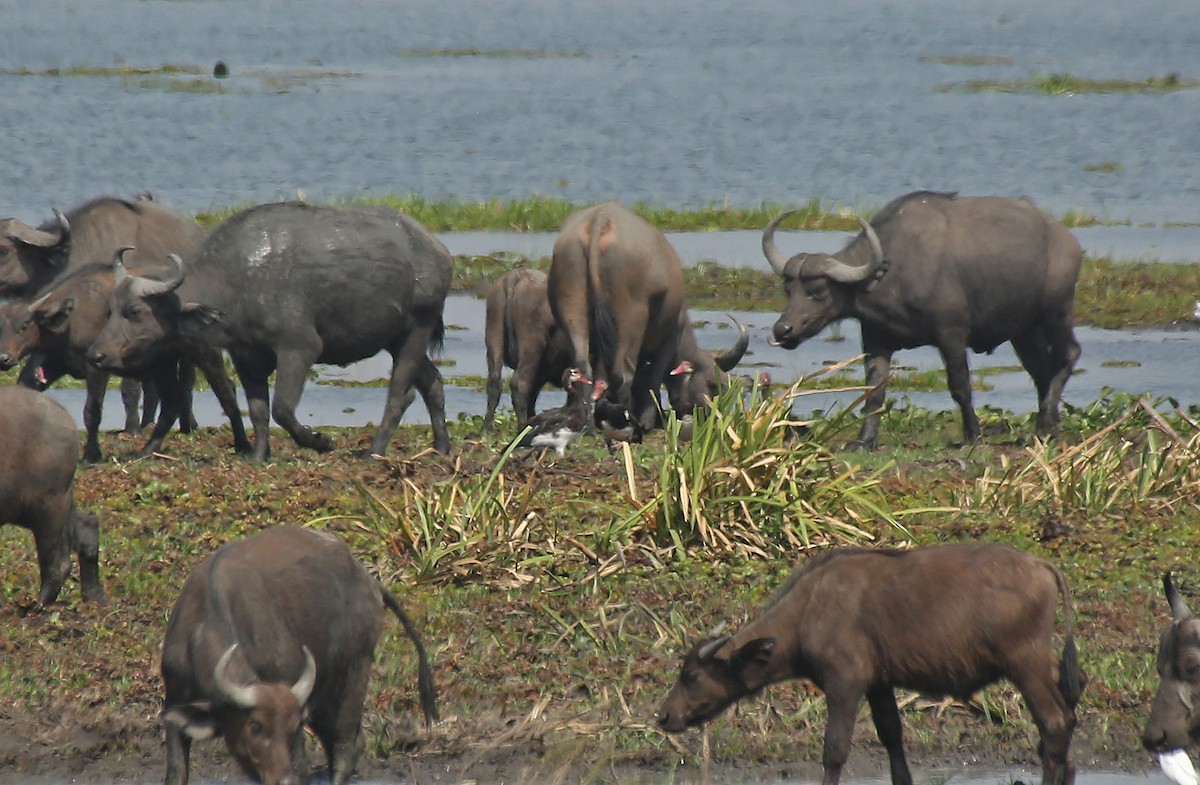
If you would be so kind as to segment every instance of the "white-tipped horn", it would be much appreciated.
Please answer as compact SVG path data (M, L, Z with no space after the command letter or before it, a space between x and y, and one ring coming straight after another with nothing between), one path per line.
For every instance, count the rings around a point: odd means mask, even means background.
M788 259L779 249L774 242L774 234L779 223L784 219L795 212L795 210L787 210L778 215L764 228L762 240L762 248L764 255L775 272L782 276L787 265Z
M185 272L181 258L174 253L168 255L169 270L163 280L157 280L133 275L132 294L139 298L158 296L174 290L181 285L185 277Z
M303 706L307 701L315 685L316 671L315 661L308 647L304 645L303 649L306 659L305 669L298 680L291 686L291 691L299 705Z
M213 676L218 695L226 701L240 708L251 709L255 707L257 700L255 686L235 684L229 677L227 673L228 665L239 644L233 643L222 655L215 666Z

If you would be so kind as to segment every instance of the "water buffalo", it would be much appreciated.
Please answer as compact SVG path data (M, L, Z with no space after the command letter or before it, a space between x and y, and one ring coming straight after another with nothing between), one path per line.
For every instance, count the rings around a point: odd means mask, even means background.
M78 554L83 598L90 601L104 601L98 568L99 526L96 517L77 508L73 496L74 475L79 456L78 434L73 420L63 407L49 397L20 386L0 387L0 456L0 523L11 523L30 530L34 537L40 572L38 604L45 606L55 601L71 571L71 553Z
M1163 583L1172 618L1161 634L1157 665L1160 681L1142 737L1143 745L1152 752L1162 753L1185 748L1193 741L1200 740L1200 716L1195 707L1200 698L1200 619L1190 609L1174 585L1169 572L1163 575Z
M95 463L102 458L97 435L110 374L86 362L86 355L108 318L110 298L113 286L112 263L107 261L89 263L64 272L44 288L33 302L14 300L0 304L0 368L9 369L28 356L36 356L35 389L44 389L66 374L86 381L86 396L83 417L87 436L83 455L84 462ZM194 423L191 406L191 391L194 385L194 369L189 362L180 367L170 366L138 378L128 377L122 380L122 395L126 412L125 432L135 435L152 420L159 398L155 378L164 373L179 378L165 383L182 396L180 417L181 431L190 431ZM212 382L213 390L225 390L236 415L236 399L220 358L216 355L207 365L215 368L221 379ZM235 442L240 432L239 449L249 451L249 443L240 427L235 427ZM141 418L138 414L139 395L145 389L145 405ZM145 272L162 269L160 264L137 268ZM169 399L164 405L164 412L169 412L175 401ZM117 258L133 249L124 247L117 250Z
M107 196L88 201L64 214L55 209L55 218L35 228L13 218L0 220L0 294L18 300L30 301L58 276L77 267L96 261L110 259L122 245L137 248L129 257L129 263L160 262L170 253L185 254L199 246L204 235L194 222L177 215L146 194L133 201ZM42 390L49 383L43 376L49 369L36 354L27 363L19 378L20 384ZM126 429L132 432L137 429L129 412L140 390L137 380L130 379L121 384L127 412ZM151 413L161 391L148 390L145 406Z
M735 633L699 642L683 659L678 681L658 711L659 724L669 733L704 724L739 699L778 681L805 677L825 692L828 713L823 756L823 785L836 785L848 755L858 706L866 696L878 735L888 753L893 785L912 785L903 748L901 722L893 690L897 687L965 699L980 688L1001 678L1010 679L1022 694L1040 732L1044 785L1068 785L1075 774L1068 755L1084 678L1078 665L1069 592L1061 572L1054 565L1007 546L991 544L951 544L910 550L842 549L824 553L796 570L759 617ZM1065 631L1061 660L1054 651L1055 612L1061 598Z
M394 357L387 401L372 447L374 453L383 454L411 398L414 381L429 409L436 450L449 450L441 377L426 351L440 344L443 333L442 309L452 273L452 256L432 234L414 220L386 208L335 208L292 202L261 205L238 212L220 224L186 262L171 256L171 271L160 280L130 274L118 262L110 318L87 357L101 369L135 371L162 357L221 349L228 350L244 388L255 433L252 458L260 462L269 455L269 421L272 416L300 446L326 452L333 447L331 438L300 423L295 410L313 363L349 364L386 350ZM275 401L269 399L268 377L275 371Z
M875 447L892 354L897 350L927 345L936 346L946 366L949 391L962 412L965 440L976 443L981 431L974 411L966 349L986 353L1009 341L1037 387L1038 402L1037 432L1047 435L1056 429L1061 394L1081 351L1073 330L1074 289L1082 261L1081 245L1067 229L1038 210L1029 200L992 197L957 198L955 194L920 191L900 197L883 208L853 241L836 254L799 254L787 259L773 242L774 231L787 212L780 214L765 227L761 244L767 260L784 281L789 306L773 327L774 342L791 349L835 319L854 318L861 324L867 386L874 388L866 398L866 416L857 440L866 447Z
M630 409L645 428L653 427L658 417L657 391L668 371L681 334L687 324L682 269L676 253L661 231L621 204L608 202L571 213L554 243L548 279L548 297L553 315L571 342L572 362L589 381L604 379L614 400Z
M394 596L371 577L341 541L329 533L283 525L223 546L193 569L170 616L162 650L162 672L165 696L162 716L167 738L166 785L186 785L191 741L222 734L232 755L249 776L268 785L297 785L309 781L303 724L310 726L324 748L333 785L344 785L353 772L360 749L361 718L375 647L381 633L385 605L397 616L418 652L420 701L428 724L437 719L436 698L429 662L418 633Z
M536 402L542 388L547 384L560 385L573 357L569 338L558 326L549 306L546 274L536 270L522 268L508 271L494 283L486 298L485 344L487 359L487 407L483 425L485 431L491 428L501 392L501 376L504 366L514 369L510 382L512 403L520 431L534 414Z

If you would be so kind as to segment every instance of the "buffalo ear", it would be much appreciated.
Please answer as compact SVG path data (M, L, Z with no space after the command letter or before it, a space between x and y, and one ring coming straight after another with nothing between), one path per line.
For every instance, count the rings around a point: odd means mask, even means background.
M181 306L179 317L180 332L186 334L197 332L218 322L224 315L219 309L195 303L186 303Z
M205 701L176 706L164 712L162 717L164 724L181 732L194 740L205 740L211 738L216 734L217 726L212 704Z
M53 333L60 334L66 329L69 317L75 306L75 298L65 298L47 309L39 308L36 314L41 327Z
M770 661L776 641L775 637L765 637L751 640L736 650L731 658L731 663L739 672L744 673L765 670Z

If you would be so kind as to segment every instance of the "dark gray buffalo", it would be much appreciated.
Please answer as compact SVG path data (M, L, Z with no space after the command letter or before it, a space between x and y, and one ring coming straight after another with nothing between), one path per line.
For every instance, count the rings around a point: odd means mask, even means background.
M1160 753L1183 749L1192 742L1200 739L1200 714L1196 707L1200 699L1200 619L1190 609L1172 582L1170 573L1163 575L1164 588L1171 612L1171 620L1161 633L1157 664L1160 681L1142 737L1143 744L1150 751Z
M11 523L30 530L34 536L41 580L37 603L44 606L55 601L70 574L72 552L78 555L83 598L90 601L104 600L98 568L99 528L96 516L77 509L73 496L73 481L79 454L78 433L72 418L63 407L49 397L20 386L0 387L0 514L0 523Z
M194 222L180 216L149 198L129 200L106 196L94 199L63 214L55 209L55 218L35 228L13 218L0 220L0 294L19 302L29 302L44 292L57 277L86 264L111 259L122 246L134 248L127 260L130 264L160 263L170 254L188 254L200 245L204 235ZM121 385L127 413L126 430L133 432L150 419L154 404L162 397L164 408L190 411L186 400L169 399L180 385L171 385L167 390L147 389L146 415L135 426L132 411L143 388L136 378L125 378ZM19 380L22 385L41 390L54 381L47 374L75 373L61 367L56 358L44 358L35 353L27 362ZM98 449L87 451L86 456L98 458Z
M919 191L900 197L884 207L851 243L836 254L799 254L787 259L772 240L778 223L790 213L780 214L765 227L761 244L767 260L784 281L789 306L774 326L774 342L791 349L835 319L854 318L861 324L868 393L859 441L867 447L875 446L892 354L897 350L932 344L945 362L949 390L962 412L965 440L977 442L981 431L973 407L967 351L988 352L1009 341L1036 385L1038 400L1037 432L1045 435L1056 430L1061 392L1081 351L1073 332L1074 291L1083 255L1078 241L1063 225L1041 213L1029 200L992 197L957 198L954 194Z
M0 368L9 369L28 356L37 357L37 388L45 388L66 374L86 381L86 397L83 416L87 436L82 460L91 464L101 460L98 432L110 374L88 363L85 356L108 319L113 281L112 262L93 262L68 270L48 284L32 302L18 301L0 302ZM126 413L126 433L136 434L152 419L159 388L168 391L162 408L165 416L173 421L172 408L181 407L178 418L185 433L194 425L190 400L195 374L191 363L167 364L155 368L143 377L145 386L132 377L124 381L133 382L132 396L123 383L122 390ZM213 351L205 362L205 372L227 411L235 415L235 444L240 451L249 452L250 446L242 428L234 391L219 354ZM149 454L161 447L161 437L152 436L142 454ZM145 388L146 404L142 416L138 416L138 390ZM162 269L161 264L133 268L145 272ZM117 259L133 249L122 248L117 251Z
M548 279L548 296L552 312L571 342L572 361L589 383L604 380L612 400L632 411L645 428L653 427L658 418L657 392L668 372L682 331L687 323L682 269L677 254L661 231L623 205L610 201L568 215L554 245Z
M360 750L361 719L374 651L382 630L385 605L396 615L415 645L419 659L419 693L427 724L437 719L436 698L429 663L420 637L397 600L370 575L340 540L330 534L283 525L223 546L193 569L172 612L162 649L162 671L165 693L163 715L167 741L166 785L184 785L188 781L190 741L223 735L230 752L249 776L268 785L300 785L309 779L303 724L310 726L324 748L333 785L344 785L351 776Z
M859 703L866 696L880 741L888 751L893 785L912 785L903 747L901 721L893 690L897 687L966 699L987 684L1006 677L1020 690L1039 730L1044 785L1070 785L1075 775L1068 754L1084 677L1078 667L1069 590L1061 573L1054 565L1007 546L988 544L954 544L908 550L841 549L816 557L793 573L761 615L736 633L699 642L684 658L677 682L658 712L659 724L670 733L706 723L742 697L756 693L771 683L805 677L825 692L828 714L823 753L824 785L836 785L848 756ZM1055 614L1061 600L1064 620L1064 646L1060 660L1054 649Z
M442 244L420 224L392 210L372 208L333 208L294 202L261 205L237 213L219 225L185 263L173 256L171 270L161 280L131 275L118 262L110 318L89 353L89 361L102 369L136 371L163 357L220 349L228 351L244 387L255 434L253 457L258 462L269 456L268 428L271 416L303 447L325 452L333 447L331 438L300 423L295 412L310 368L316 363L346 365L387 350L394 358L386 405L371 450L382 455L412 396L414 382L429 410L436 450L449 450L441 377L426 351L441 344L444 327L442 314L454 260ZM276 373L274 402L270 402L268 378Z

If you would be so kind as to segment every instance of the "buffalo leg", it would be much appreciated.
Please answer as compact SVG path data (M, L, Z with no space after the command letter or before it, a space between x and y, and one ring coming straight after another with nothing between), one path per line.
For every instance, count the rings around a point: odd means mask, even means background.
M953 399L960 409L963 422L965 443L972 444L979 442L981 432L978 420L973 409L970 371L967 359L965 344L956 342L952 344L940 343L938 347L946 368L948 388Z
M105 598L99 575L99 523L96 515L77 509L73 505L69 524L71 535L72 547L76 552L80 567L80 580L83 597L86 601L103 602Z
M322 726L314 728L325 749L329 764L331 785L345 785L353 773L362 748L361 725L362 712L368 685L369 673L367 669L360 669L357 673L350 676L344 688L340 703L332 717L324 718Z
M90 368L86 378L86 394L83 415L86 435L82 461L91 464L99 462L102 456L98 438L98 434L102 411L109 377L109 373ZM136 421L136 409L134 413Z
M426 404L434 439L434 449L439 452L446 453L450 451L450 443L445 416L444 380L436 366L428 356L424 355L422 361L418 367L415 381L417 388Z
M66 526L70 525L68 506L50 512L48 518L30 527L34 534L40 577L39 605L46 606L56 601L70 572L70 545Z
M1073 785L1076 771L1069 761L1069 750L1072 736L1076 723L1075 711L1067 702L1060 690L1056 680L1057 669L1043 657L1031 656L1014 669L1011 678L1021 693L1040 733L1039 751L1043 767L1043 785Z
M166 728L167 766L165 781L165 785L187 785L189 778L189 764L191 740L182 730L167 723Z
M333 449L333 441L329 436L299 422L296 412L308 374L318 355L317 347L313 346L277 351L277 362L275 392L270 411L274 421L290 434L299 446L321 452L327 452Z
M247 402L247 408L254 436L251 460L258 463L267 459L271 456L269 440L270 414L270 393L267 378L247 375L239 370L239 374Z
M134 377L123 377L120 383L121 396L125 415L124 433L131 435L136 435L140 433L142 426L142 419L139 411L142 393L142 384Z
M440 452L449 452L449 439L445 423L443 382L440 374L426 353L429 342L429 332L422 330L413 330L400 345L392 348L393 364L384 412L372 444L372 454L384 455L392 437L413 397L411 392L414 382L427 406L434 435L434 448Z
M877 445L881 414L886 396L886 390L890 372L891 351L881 350L871 351L864 340L866 380L866 386L870 388L865 398L863 408L865 416L857 441L858 445L867 449L874 449Z
M1080 346L1069 323L1062 323L1046 328L1046 339L1049 349L1051 375L1047 391L1039 404L1038 433L1050 433L1057 429L1059 406L1064 388L1081 353Z
M666 377L673 355L663 349L648 362L640 365L634 376L631 396L634 414L643 428L649 430L658 426L661 420L662 408L660 393L661 382Z
M159 393L154 382L149 375L137 380L141 390L142 402L142 408L139 431L153 424L160 402Z
M893 692L890 687L884 686L869 691L867 696L878 737L888 753L891 777L893 785L912 785L913 780L907 764L903 743L903 731L900 716Z
M139 457L146 457L160 450L166 435L178 417L181 406L181 394L173 363L169 362L157 365L152 372L152 379L160 397L159 416L154 428L146 443L139 452Z
M180 406L180 417L194 420L192 401L196 369L200 370L208 382L231 426L235 452L239 454L251 454L253 448L246 434L234 384L226 372L223 356L219 350L204 348L193 352L179 362L177 372L181 391Z
M843 767L849 755L858 706L862 692L847 685L826 685L827 721L823 749L823 765L824 773L822 785L838 785Z

